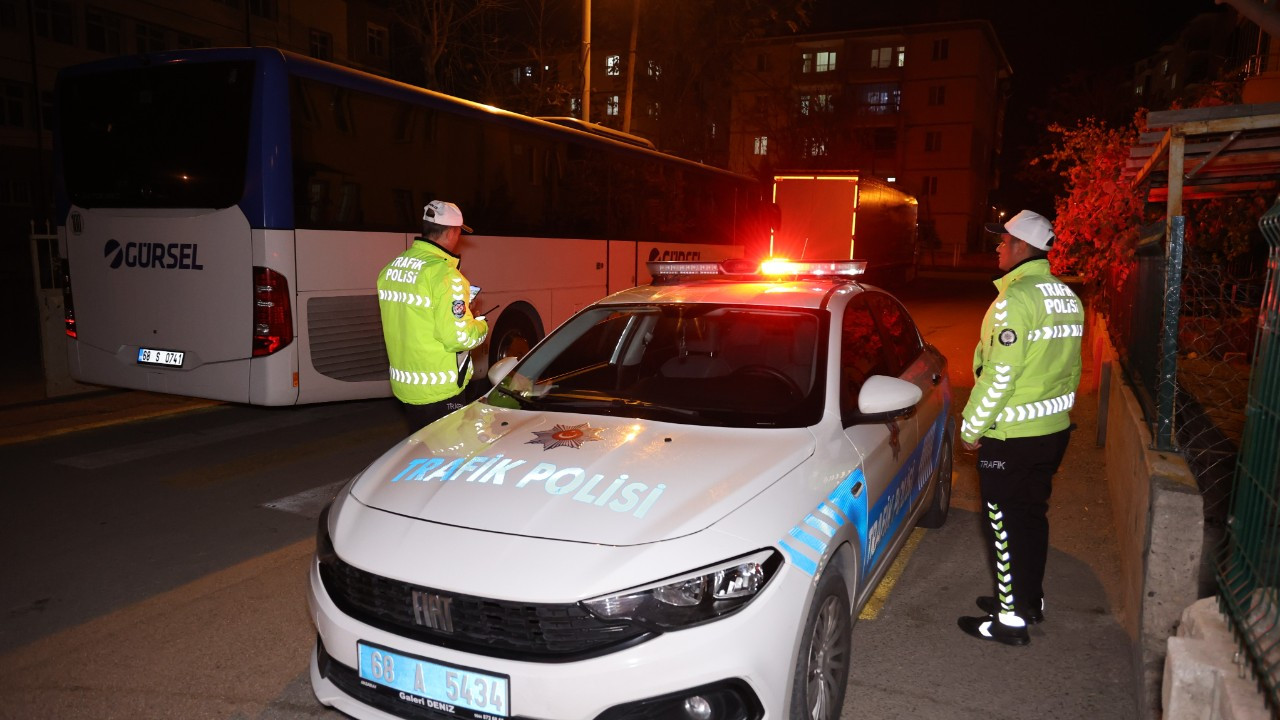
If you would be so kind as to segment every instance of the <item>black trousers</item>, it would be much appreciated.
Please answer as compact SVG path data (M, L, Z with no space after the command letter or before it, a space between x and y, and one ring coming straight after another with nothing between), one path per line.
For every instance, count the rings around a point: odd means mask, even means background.
M409 434L412 434L438 419L464 406L464 398L461 393L453 397L432 403L418 405L401 402L401 406L404 410Z
M982 438L978 454L978 470L981 494L987 521L984 528L993 556L996 585L996 598L1002 613L1020 613L1023 609L1039 608L1043 595L1042 585L1048 546L1049 525L1047 518L1048 503L1052 489L1052 479L1064 456L1070 433L1068 429L1048 435L1002 440Z

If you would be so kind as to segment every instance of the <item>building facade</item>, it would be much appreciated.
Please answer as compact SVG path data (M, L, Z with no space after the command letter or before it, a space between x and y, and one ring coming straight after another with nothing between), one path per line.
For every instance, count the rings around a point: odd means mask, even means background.
M990 217L989 193L997 186L996 161L1000 152L1008 84L1012 71L991 25L983 20L762 39L748 44L739 57L734 75L729 143L730 169L767 178L775 173L802 170L857 171L889 180L917 198L925 264L950 265L963 254L981 250L981 227Z

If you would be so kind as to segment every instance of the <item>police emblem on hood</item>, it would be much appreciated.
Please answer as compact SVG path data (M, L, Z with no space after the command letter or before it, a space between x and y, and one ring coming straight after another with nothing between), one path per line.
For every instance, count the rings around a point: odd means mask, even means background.
M579 449L584 442L601 440L600 434L603 432L603 428L593 428L587 422L579 425L572 426L557 424L549 431L532 431L536 438L524 444L543 444L544 451L559 447L569 447Z

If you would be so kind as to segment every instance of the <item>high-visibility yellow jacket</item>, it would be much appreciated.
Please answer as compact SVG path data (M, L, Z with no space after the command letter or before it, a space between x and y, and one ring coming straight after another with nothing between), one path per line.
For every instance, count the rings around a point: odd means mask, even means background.
M975 385L962 416L961 439L972 444L980 437L1003 439L1044 435L1066 429L1070 424L1069 416L1081 374L1081 343L1084 327L1083 304L1071 289L1051 274L1048 261L1042 258L1022 263L994 282L999 294L985 314L980 339L974 354Z
M458 269L459 257L422 238L416 238L412 246L382 269L377 282L379 305L390 368L390 381L394 395L404 403L419 405L446 400L460 393L471 376L471 366L468 362L459 377L459 354L478 346L487 335L487 324L473 317L469 308L470 284Z

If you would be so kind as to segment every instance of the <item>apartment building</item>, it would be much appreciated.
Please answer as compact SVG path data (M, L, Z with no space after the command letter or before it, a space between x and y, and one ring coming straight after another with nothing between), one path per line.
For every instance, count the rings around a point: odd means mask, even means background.
M886 179L919 199L919 218L926 263L951 264L962 254L982 250L981 227L990 217L989 193L997 186L996 160L1000 152L1008 85L1012 71L991 25L985 21L966 21L761 39L748 44L735 67L729 142L730 170L767 177L777 172L801 170L858 171Z

